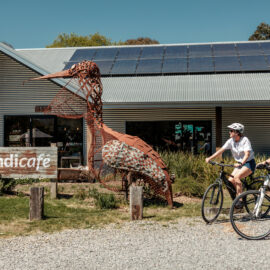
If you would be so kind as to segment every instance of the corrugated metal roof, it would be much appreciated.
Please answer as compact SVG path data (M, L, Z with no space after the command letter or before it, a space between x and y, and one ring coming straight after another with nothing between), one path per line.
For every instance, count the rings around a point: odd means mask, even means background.
M269 102L270 98L270 73L236 73L234 74L182 75L168 76L152 76L130 77L108 77L102 78L104 89L103 95L104 105L138 104L165 103L165 104L172 103L203 103L250 102ZM0 50L33 69L43 75L61 70L64 65L65 61L67 61L77 48L38 49L14 50L0 42ZM76 93L77 89L74 83L67 85L67 89ZM52 81L64 86L68 80L56 79Z
M63 70L66 64L69 60L76 50L76 48L68 48L64 49L62 48L58 48L48 49L45 48L41 49L26 49L16 50L17 53L22 56L39 66L43 67L43 68L51 73L57 72Z
M17 61L25 65L38 73L42 75L46 75L54 72L53 69L54 64L53 63L51 67L47 66L48 68L47 70L45 65L45 68L43 63L47 61L40 61L39 64L38 64L33 61L36 56L37 59L39 54L32 58L29 55L31 55L33 50L29 50L29 54L28 56L24 56L17 51L8 46L1 42L0 43L0 51L16 60ZM73 85L67 85L67 81L64 79L59 78L51 80L61 86L63 86L67 89L74 93L77 93L77 89L76 87L75 89ZM63 56L63 54L59 53L59 55ZM29 78L25 78L26 80ZM49 59L48 62L49 64Z
M105 104L138 103L174 103L197 102L225 102L270 101L270 73L253 73L241 74L237 74L221 74L199 75L155 76L131 77L123 77L103 78L102 81L104 88L103 99Z

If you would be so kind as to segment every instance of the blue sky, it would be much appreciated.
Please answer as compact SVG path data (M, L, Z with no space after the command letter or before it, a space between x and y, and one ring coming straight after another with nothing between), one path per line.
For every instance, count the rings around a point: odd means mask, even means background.
M98 0L94 1L88 0L67 1L57 0L10 0L1 2L0 29L0 41L8 42L15 48L41 48L51 43L61 33L69 33L73 32L82 35L94 34L98 32L114 41L124 40L145 36L158 40L161 44L183 43L221 42L226 41L246 41L262 21L270 24L270 0L177 0L110 0Z

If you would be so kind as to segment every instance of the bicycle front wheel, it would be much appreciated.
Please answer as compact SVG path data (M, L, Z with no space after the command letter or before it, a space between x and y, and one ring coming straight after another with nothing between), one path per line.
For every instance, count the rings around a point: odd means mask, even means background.
M219 215L221 211L223 203L223 194L222 187L219 183L214 183L208 187L204 194L202 201L201 213L203 218L206 223L211 223L215 221Z
M233 203L230 210L230 220L233 227L236 232L242 237L251 240L258 240L264 238L270 234L270 214L269 216L270 199L269 194L265 194L258 212L256 216L256 208L260 199L260 191L256 190L250 190L243 193L236 198ZM241 209L236 207L239 203L240 200L245 206Z

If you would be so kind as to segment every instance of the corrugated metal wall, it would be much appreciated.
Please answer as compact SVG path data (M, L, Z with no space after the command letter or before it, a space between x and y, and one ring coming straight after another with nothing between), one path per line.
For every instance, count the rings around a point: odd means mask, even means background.
M171 108L137 109L104 109L104 113L103 115L105 124L106 124L113 129L120 132L125 132L126 122L129 121L168 121L172 120L193 121L208 120L212 121L212 146L215 150L216 133L215 126L216 128L215 119L215 108L213 107L211 108Z
M249 108L241 107L236 107L238 108L232 107L234 108L223 108L222 111L222 142L224 143L229 137L228 130L227 126L232 123L237 122L241 123L245 125L245 134L250 140L255 153L259 154L265 154L270 155L270 107L247 107Z
M35 77L39 76L39 74L4 54L0 52L0 146L4 146L4 115L20 115L35 114L35 106L41 106L48 105L61 88L61 87L50 81L46 80L26 82L23 86L23 81ZM78 98L78 104L83 104L80 106L85 106L81 98ZM68 90L66 94L70 94Z

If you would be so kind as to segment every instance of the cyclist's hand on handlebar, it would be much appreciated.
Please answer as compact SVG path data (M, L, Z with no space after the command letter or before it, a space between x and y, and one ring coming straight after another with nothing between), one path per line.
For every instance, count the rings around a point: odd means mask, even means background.
M266 165L266 164L265 160L264 162L261 162L256 165L258 166L262 166Z
M234 166L235 168L239 168L239 170L242 166L242 164L240 163L235 163Z
M207 158L205 159L206 163L209 163L211 159L209 158Z

